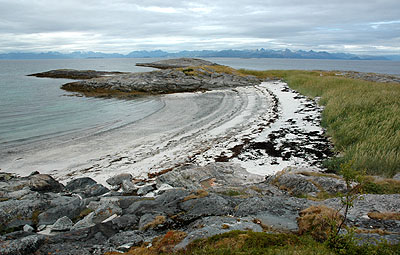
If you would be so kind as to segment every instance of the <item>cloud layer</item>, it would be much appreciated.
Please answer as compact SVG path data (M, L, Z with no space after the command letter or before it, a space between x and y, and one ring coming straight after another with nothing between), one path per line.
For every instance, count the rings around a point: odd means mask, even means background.
M332 52L347 52L359 54L400 54L400 4L399 0L363 1L355 0L349 1L336 0L325 3L314 0L305 1L293 0L274 1L266 0L247 0L227 1L223 0L205 1L178 0L170 1L153 0L141 1L117 0L110 1L100 0L74 0L62 1L40 0L0 0L0 52L31 51L29 52L56 51L66 52L75 51L95 51L127 53L134 50L149 50L160 49L170 51L212 49L252 49L259 48L280 49L284 48L310 50L326 50Z

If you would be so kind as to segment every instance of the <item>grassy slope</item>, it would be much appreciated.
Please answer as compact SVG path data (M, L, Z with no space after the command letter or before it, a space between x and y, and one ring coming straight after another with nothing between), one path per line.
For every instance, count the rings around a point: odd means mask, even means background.
M336 76L331 72L307 71L259 71L239 70L245 74L252 74L264 78L282 78L287 81L290 87L309 97L321 97L320 103L325 106L322 116L322 124L327 130L327 134L331 137L336 149L340 153L340 157L330 162L329 168L337 168L340 163L351 160L354 162L353 167L366 170L370 174L392 176L400 171L400 84L369 82Z

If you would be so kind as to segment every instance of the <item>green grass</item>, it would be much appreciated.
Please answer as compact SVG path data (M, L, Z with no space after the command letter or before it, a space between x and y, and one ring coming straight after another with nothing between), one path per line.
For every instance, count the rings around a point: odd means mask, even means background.
M326 106L322 114L322 126L327 129L327 134L331 137L337 151L340 156L327 163L327 167L333 170L337 170L340 164L349 161L353 161L353 167L359 170L365 169L367 173L391 177L400 171L400 84L371 82L335 76L333 72L287 70L289 71L260 71L238 70L244 74L249 74L264 78L283 78L291 88L296 90L302 94L312 98L321 97L320 104Z
M181 252L181 254L192 255L227 255L231 254L236 255L259 254L297 254L306 255L310 254L319 255L342 254L354 255L393 254L400 254L400 245L390 245L386 243L380 243L376 245L367 244L363 245L357 245L354 238L350 235L340 236L331 242L327 241L322 243L316 241L311 237L306 235L300 236L291 233L283 234L273 234L260 232L244 231L236 231L238 230L195 241L189 245L187 249Z

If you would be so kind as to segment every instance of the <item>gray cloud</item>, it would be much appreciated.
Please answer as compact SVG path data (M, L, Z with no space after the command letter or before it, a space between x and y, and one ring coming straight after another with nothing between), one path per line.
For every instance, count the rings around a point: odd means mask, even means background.
M387 54L400 53L400 3L396 0L369 1L347 0L336 0L323 3L319 0L302 1L294 0L279 1L261 0L247 0L227 1L223 0L205 1L178 0L172 1L162 1L154 0L142 1L116 0L112 1L98 0L75 0L61 1L39 0L0 0L0 52L19 51L60 51L65 52L78 50L128 53L133 50L143 50L162 49L172 51L198 49L217 49L270 48L275 49L288 48L292 49L340 51L367 54Z

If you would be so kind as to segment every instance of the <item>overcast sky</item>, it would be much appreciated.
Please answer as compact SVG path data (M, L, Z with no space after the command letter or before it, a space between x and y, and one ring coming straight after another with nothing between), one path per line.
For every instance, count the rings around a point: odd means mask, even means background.
M32 52L58 51L62 52L81 51L94 51L128 53L135 50L152 50L159 49L169 51L190 50L251 49L264 48L268 49L317 50L325 50L331 52L348 52L358 54L400 54L400 0L333 0L327 1L313 0L225 0L200 1L184 0L60 0L0 0L0 53L21 51Z

